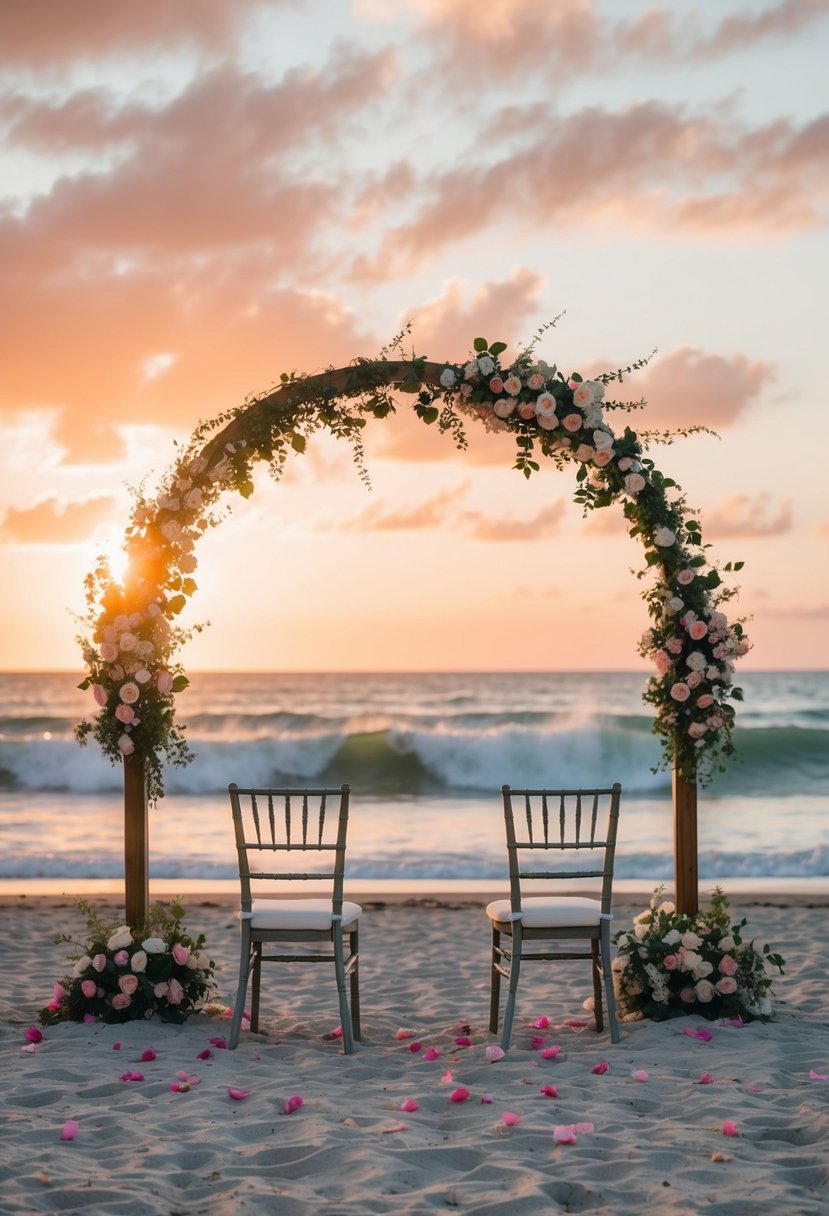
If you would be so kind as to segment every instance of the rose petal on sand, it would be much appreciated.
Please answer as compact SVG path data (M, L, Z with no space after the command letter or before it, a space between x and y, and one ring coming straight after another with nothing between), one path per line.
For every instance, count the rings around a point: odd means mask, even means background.
M168 1087L170 1091L175 1093L180 1092L185 1092L189 1091L190 1087L186 1082L171 1082Z
M532 1024L533 1029L547 1029L550 1025L549 1017L544 1016L539 1016Z
M553 1141L557 1144L571 1144L576 1143L576 1137L573 1125L556 1125L553 1131Z
M454 1103L460 1103L468 1100L471 1095L469 1090L463 1087L457 1087L449 1096L450 1101Z
M699 1080L695 1083L701 1085L706 1085L714 1083L713 1077L707 1072L703 1071L700 1076Z
M24 1038L30 1043L35 1044L42 1042L43 1035L39 1028L32 1026L23 1031Z
M721 1163L730 1161L734 1159L730 1155L719 1152L715 1152L711 1154L711 1162Z
M814 1070L810 1070L810 1079L815 1080L829 1080L829 1074L820 1074Z
M410 1098L401 1103L400 1108L403 1111L409 1113L416 1111L421 1107L419 1103L415 1098Z
M239 1088L231 1087L227 1087L227 1093L228 1097L235 1101L242 1101L248 1097L252 1091L247 1091Z
M700 1041L707 1042L711 1041L713 1037L710 1031L704 1028L694 1029L695 1028L684 1027L683 1032L686 1036L694 1038Z
M75 1120L70 1119L65 1121L59 1139L62 1141L71 1141L75 1139L79 1131L79 1123Z
M429 1046L424 1053L423 1059L427 1061L433 1061L439 1058L440 1054L441 1054L439 1048Z
M499 1045L489 1045L485 1050L485 1057L489 1063L500 1061L507 1054L504 1051Z
M411 1053L415 1054L419 1053L422 1049L423 1044L418 1041L414 1041L408 1045L408 1049Z
M208 1047L196 1054L196 1058L201 1060L205 1060L213 1058L214 1054Z
M147 1062L157 1060L157 1052L151 1048L147 1048L142 1053L140 1057L140 1062Z
M453 1074L450 1069L446 1069L441 1077L441 1083L452 1083L453 1079Z
M730 1019L729 1024L732 1028L739 1029L744 1027L745 1023L741 1017L737 1015L737 1017Z
M122 1047L122 1043L119 1041L117 1041L112 1044L112 1050L119 1051Z
M506 1127L517 1126L520 1122L520 1116L516 1113L508 1111L504 1111L502 1114L502 1121Z
M575 1029L582 1029L588 1026L590 1024L583 1020L575 1019L567 1019L563 1024L568 1027Z
M494 1101L491 1095L482 1095L480 1099L480 1104L490 1104Z
M562 1049L560 1045L552 1045L542 1049L540 1053L540 1058L545 1059L552 1059L558 1056Z
M595 1125L591 1122L578 1122L573 1125L573 1131L577 1134L588 1134L595 1131Z
M408 1131L410 1126L402 1122L400 1122L392 1126L381 1129L381 1134L391 1134Z
M739 1137L740 1134L734 1122L730 1120L725 1120L722 1125L722 1134L729 1137Z
M144 1080L144 1075L139 1071L128 1071L120 1075L120 1080L126 1082L138 1082Z
M545 1036L540 1036L536 1035L531 1038L530 1045L531 1049L536 1050L542 1047L545 1042Z
M224 1036L216 1036L207 1040L210 1044L218 1049L227 1049L227 1042Z
M38 1049L36 1044L32 1043L28 1043L21 1048L22 1052L33 1055L38 1053Z
M631 1078L638 1082L647 1082L649 1079L649 1075L647 1071L642 1069L636 1069L631 1072Z
M550 1084L546 1084L540 1087L540 1094L546 1097L557 1098L558 1094L556 1087Z
M466 1035L457 1036L454 1041L456 1046L461 1047L472 1047L473 1045L472 1039Z
M304 1099L299 1095L293 1095L287 1098L283 1106L283 1113L289 1115L300 1109L304 1104Z
M399 1041L414 1037L416 1033L415 1030L407 1028L400 1028L395 1033L394 1038Z
M610 1068L610 1063L606 1061L602 1061L591 1067L591 1073L598 1075L606 1073Z

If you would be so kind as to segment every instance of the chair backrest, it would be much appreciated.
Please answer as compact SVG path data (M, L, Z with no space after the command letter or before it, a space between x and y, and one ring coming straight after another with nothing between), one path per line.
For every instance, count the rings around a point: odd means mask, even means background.
M271 883L269 894L274 895L273 884L281 882L331 880L333 915L342 915L343 885L350 788L347 784L337 788L243 788L231 782L229 788L239 866L242 911L250 911L254 895L266 893L259 890L259 884ZM319 865L306 869L306 857L308 853L321 855Z
M511 911L520 912L522 881L576 880L601 878L602 913L610 914L613 872L621 790L620 783L608 788L578 789L514 789L507 785L502 787L509 864ZM574 868L566 863L566 855L574 851L588 852L587 863ZM546 860L557 856L557 865L539 868L536 860L538 852L544 852Z

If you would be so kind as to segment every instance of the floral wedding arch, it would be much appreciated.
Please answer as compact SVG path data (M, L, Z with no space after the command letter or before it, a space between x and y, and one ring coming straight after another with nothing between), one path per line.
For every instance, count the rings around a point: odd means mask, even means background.
M458 364L399 358L358 359L349 367L311 376L285 375L274 390L199 426L151 499L139 493L125 534L126 572L118 582L103 558L86 580L87 611L81 644L88 674L79 687L92 691L98 714L79 723L75 734L82 744L93 737L110 760L124 765L128 919L140 921L147 899L147 803L163 796L163 764L185 765L194 757L175 718L175 696L189 683L177 654L191 633L176 622L196 589L196 544L207 529L221 522L220 501L227 494L252 495L252 467L264 461L277 478L291 453L302 453L311 434L322 428L351 443L358 469L364 478L362 431L370 418L383 418L395 411L397 395L411 395L417 417L451 435L464 448L466 418L516 437L515 468L526 477L539 470L539 456L576 469L575 499L586 512L620 502L631 535L642 540L649 583L643 592L651 622L638 647L657 666L642 695L655 709L654 731L662 737L662 766L673 766L678 904L696 910L696 784L733 753L734 702L743 694L733 683L735 660L750 648L741 621L730 622L721 608L736 592L725 588L677 483L662 474L644 453L648 441L671 436L612 429L606 414L635 408L631 403L605 400L605 388L647 361L587 380L536 359L534 349L546 325L507 368L499 362L507 344L476 338L470 358ZM738 570L743 563L727 563L723 571ZM691 426L678 433L689 434L706 428Z

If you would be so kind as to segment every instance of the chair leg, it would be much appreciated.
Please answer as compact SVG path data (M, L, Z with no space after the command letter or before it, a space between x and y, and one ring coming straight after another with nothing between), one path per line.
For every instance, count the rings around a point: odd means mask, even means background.
M602 999L601 969L599 955L599 941L594 939L591 943L592 955L592 964L594 999L594 1014L597 1033L601 1033L604 1025Z
M259 1010L260 1004L261 970L262 942L254 942L252 949L252 965L251 969L252 975L251 990L250 1027L252 1032L256 1033L259 1029Z
M353 1050L353 1043L351 1018L346 989L346 984L342 930L342 925L338 921L332 928L336 980L339 1002L343 1048L345 1054L351 1054Z
M613 982L609 921L604 920L601 924L601 956L606 996L608 1020L612 1043L618 1043L620 1038L616 1012L616 1003Z
M500 984L501 976L496 964L500 962L500 933L493 921L491 936L491 992L489 1030L491 1034L496 1034L498 1030L500 998Z
M511 943L512 949L508 987L508 993L504 1013L501 1047L504 1051L508 1050L510 1042L520 968L522 944L522 929L520 921L515 921L512 925Z
M243 921L241 927L240 962L237 990L228 1042L229 1050L235 1050L238 1044L251 966L251 954L250 931L247 921Z
M353 960L350 977L351 1019L353 1039L361 1041L360 1005L359 988L359 933L356 929L350 932L350 952Z

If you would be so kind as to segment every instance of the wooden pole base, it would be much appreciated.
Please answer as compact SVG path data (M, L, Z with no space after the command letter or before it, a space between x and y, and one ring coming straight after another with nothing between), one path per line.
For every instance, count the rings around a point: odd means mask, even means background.
M128 925L134 928L146 922L149 906L149 881L148 801L147 797L145 764L142 757L129 756L124 759L124 831L125 853L125 918Z
M684 915L695 915L699 909L698 880L697 797L697 783L682 776L674 769L673 774L675 893L677 910Z

